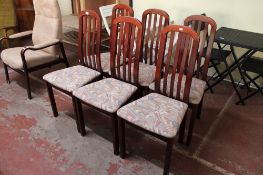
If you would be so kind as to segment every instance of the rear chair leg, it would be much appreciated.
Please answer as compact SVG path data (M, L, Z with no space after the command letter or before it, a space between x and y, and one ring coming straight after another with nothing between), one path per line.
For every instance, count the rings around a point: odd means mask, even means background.
M188 147L191 143L193 131L195 119L197 117L199 108L199 105L193 105L192 110L190 121L190 124L189 125L187 139L186 144Z
M53 90L51 85L47 82L46 82L48 93L52 109L53 113L53 116L56 117L58 116L57 108L54 96Z

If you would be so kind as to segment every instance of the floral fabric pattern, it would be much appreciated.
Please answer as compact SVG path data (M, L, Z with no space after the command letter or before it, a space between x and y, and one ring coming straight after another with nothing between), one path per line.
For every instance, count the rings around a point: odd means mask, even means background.
M206 88L206 82L204 81L193 77L192 79L191 88L190 86L189 102L192 104L198 104L200 103L202 98L204 94L204 92ZM186 76L183 76L182 81L181 89L180 94L180 98L183 99L184 91ZM173 95L176 99L177 88L178 76L178 73L175 77L174 86L174 90ZM168 75L167 82L167 88L166 93L169 94L170 92L170 87L171 75ZM155 84L153 83L148 87L152 90L156 89L155 88ZM160 89L162 93L163 90L163 79L162 78L160 85L161 83Z
M140 86L148 87L155 79L156 66L142 63L139 63L139 74L138 81ZM133 75L134 65L134 63L132 63L131 68L131 75ZM128 80L128 65L125 66L127 66L126 71L126 80ZM123 67L121 67L120 70L121 76L123 76ZM132 83L133 82L134 82L133 78L135 77L131 76Z
M83 101L98 108L106 111L112 113L116 112L136 91L137 87L127 83L112 78L108 78L97 82L89 84L80 88L75 91L73 91L73 95Z
M152 93L124 106L117 111L118 116L126 120L127 121L132 123L147 130L165 137L170 138L175 137L182 121L183 117L184 117L188 107L188 105L184 103L162 95L154 93Z
M106 73L110 73L110 52L105 52L107 53L101 53L100 57L101 59L101 65L102 71Z
M94 70L80 65L76 66L75 66L67 68L60 70L55 71L47 74L43 76L43 79L53 85L66 91L71 92L76 89L90 82L99 76L100 76L100 72Z

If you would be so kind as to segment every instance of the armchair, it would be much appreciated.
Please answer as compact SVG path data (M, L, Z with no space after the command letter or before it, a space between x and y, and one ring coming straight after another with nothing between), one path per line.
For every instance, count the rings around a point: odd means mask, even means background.
M3 50L1 54L1 58L3 62L5 71L6 79L7 83L10 83L8 71L8 67L12 69L19 73L23 74L25 76L27 84L27 90L28 98L32 99L30 82L29 73L46 67L60 63L64 63L68 67L68 63L62 42L61 43L62 35L62 23L60 9L57 0L47 0L43 1L39 0L33 0L34 7L35 11L35 17L34 26L32 31L27 31L11 35L0 39L0 44L2 44L4 40L14 40L28 36L32 36L33 46L20 47L8 48Z

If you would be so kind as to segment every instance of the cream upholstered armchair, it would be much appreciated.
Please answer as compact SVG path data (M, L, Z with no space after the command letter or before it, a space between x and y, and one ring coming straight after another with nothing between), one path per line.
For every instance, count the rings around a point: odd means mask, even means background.
M57 0L33 0L34 7L35 11L35 17L34 26L32 31L27 31L11 35L8 37L1 38L0 43L1 45L4 40L13 40L24 37L32 35L33 46L19 47L12 48L8 48L2 51L1 56L4 66L6 77L7 83L10 83L8 71L8 67L20 73L25 75L26 80L27 84L27 88L28 98L32 99L29 75L30 72L38 70L45 67L60 63L64 63L68 68L68 63L62 42L62 25L61 14L59 6Z

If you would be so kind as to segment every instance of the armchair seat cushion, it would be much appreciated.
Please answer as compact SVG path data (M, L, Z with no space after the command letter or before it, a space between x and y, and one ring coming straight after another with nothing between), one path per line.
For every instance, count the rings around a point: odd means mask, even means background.
M75 66L67 68L60 70L55 71L47 74L43 76L43 79L51 84L68 92L71 92L84 85L91 82L91 81L100 76L100 72L94 70L86 67L84 66L78 65L76 66Z
M40 50L35 51L27 50L25 53L25 58L27 63L27 67L30 68L47 63L57 60L60 57L52 55L44 51ZM22 47L17 47L13 48L9 48L2 51L1 56L2 61L7 65L14 69L17 69L22 70L23 68L23 64L22 59L20 55L21 51L24 48Z
M154 93L152 93L124 106L117 111L117 115L127 121L133 124L152 132L165 137L170 138L174 137L179 129L181 123L183 118L184 117L188 107L188 105L184 103L162 95Z
M206 82L202 80L196 78L192 78L192 81L190 89L189 99L189 103L194 104L199 104L201 101L205 91L206 87ZM184 76L183 75L181 89L180 93L180 97L181 99L183 98L185 82L186 77ZM176 98L177 87L178 77L178 73L175 78L174 85L174 89L173 93L175 98ZM167 81L167 85L166 92L168 95L170 92L170 87L171 75L168 75ZM148 87L152 90L155 90L155 84L153 83ZM161 83L160 90L163 91L163 79L161 79Z
M139 63L139 73L138 82L140 86L147 87L152 83L155 79L156 66L155 65L151 65L142 63ZM126 78L128 81L128 66L126 65L127 66L126 71ZM132 62L131 69L132 67L131 74L132 75L133 75L134 62L133 64ZM120 68L121 75L123 75L123 67ZM134 82L133 77L134 76L131 76L131 81Z
M100 81L95 82L82 87L74 91L73 90L73 95L84 102L91 105L108 112L110 113L114 113L136 92L137 88L136 86L126 83L122 81L111 78L107 78Z

